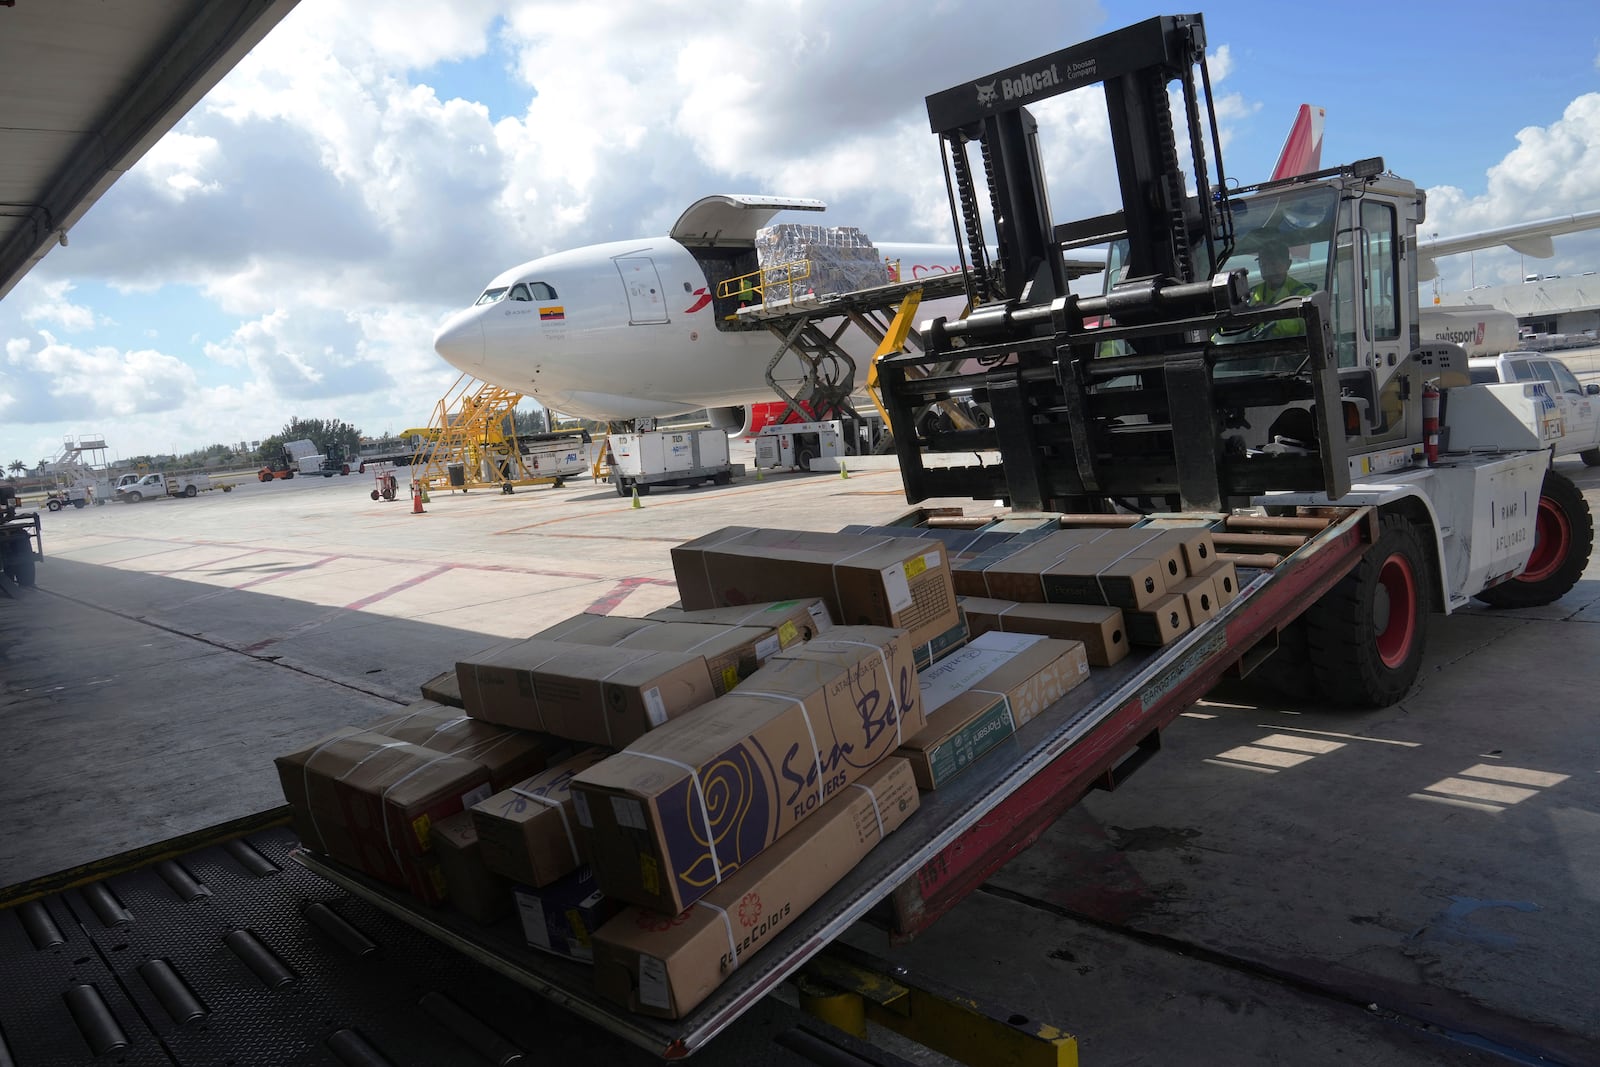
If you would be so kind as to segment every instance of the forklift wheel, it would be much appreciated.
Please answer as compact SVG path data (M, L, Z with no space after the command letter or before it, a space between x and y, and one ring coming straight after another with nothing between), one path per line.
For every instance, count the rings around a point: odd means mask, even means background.
M1558 599L1570 591L1583 575L1592 552L1594 535L1592 517L1582 493L1569 478L1553 470L1546 471L1535 520L1534 546L1524 571L1515 578L1481 591L1476 598L1495 608L1512 608L1541 606Z
M47 503L47 509L53 512L61 510L62 506L59 500L51 499Z
M339 473L342 476L349 475L351 471L349 464L343 464Z

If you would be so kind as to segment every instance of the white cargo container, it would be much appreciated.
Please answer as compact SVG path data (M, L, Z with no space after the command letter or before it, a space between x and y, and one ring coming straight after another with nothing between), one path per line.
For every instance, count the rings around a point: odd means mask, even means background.
M729 483L735 473L743 474L743 466L730 464L727 434L718 428L676 432L662 431L634 434L614 434L609 438L612 478L619 495L627 496L635 488L644 496L656 485L694 485L707 481L720 485Z

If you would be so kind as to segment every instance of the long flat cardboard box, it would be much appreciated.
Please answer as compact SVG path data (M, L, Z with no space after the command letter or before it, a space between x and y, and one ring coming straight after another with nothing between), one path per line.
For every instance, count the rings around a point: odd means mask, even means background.
M917 810L919 796L908 763L891 757L870 771L789 836L768 849L677 918L665 918L636 907L626 908L594 934L595 986L602 996L634 1012L675 1019L694 1009L736 969L758 955L763 943L787 927L867 855L884 836L898 828Z
M920 788L938 789L1022 725L1032 720L1088 677L1089 671L1082 642L1056 640L1036 635L992 631L972 640L966 647L920 673L919 680L927 722L923 729L896 752L910 761Z
M1122 610L1111 606L1031 603L972 597L962 597L960 602L973 638L991 631L1037 634L1043 636L1083 642L1088 663L1093 666L1111 666L1127 656L1129 647Z
M907 630L913 645L927 645L959 623L945 545L939 540L728 527L674 548L671 554L684 608L701 609L803 596L823 598L836 624L883 626Z
M598 646L684 652L701 655L706 661L716 695L721 695L734 687L784 646L779 634L770 627L624 618L614 616L580 615L541 632L536 637Z
M817 597L801 598L690 611L678 606L661 608L647 614L645 618L658 621L695 622L720 625L769 627L778 633L781 648L786 648L826 632L834 624L825 602Z
M422 683L420 689L422 697L426 700L458 708L463 708L459 685L456 680L455 673L453 669L443 672Z
M470 809L485 865L491 870L514 881L537 887L553 883L588 862L578 830L570 789L572 777L609 756L608 750L590 747L561 762L478 803Z
M781 652L737 689L644 736L619 753L579 774L572 783L575 807L601 888L609 895L667 914L677 914L802 822L920 730L925 722L909 643L903 631L872 627L836 627L824 636Z
M659 725L706 702L716 694L703 656L688 653L658 652L585 645L539 639L529 639L492 650L456 665L467 713L479 719L521 729L537 731L580 742L619 748Z
M541 770L566 743L549 736L497 725L469 717L462 709L432 702L419 702L398 713L366 725L365 729L404 741L480 763L489 773L491 787L498 790Z

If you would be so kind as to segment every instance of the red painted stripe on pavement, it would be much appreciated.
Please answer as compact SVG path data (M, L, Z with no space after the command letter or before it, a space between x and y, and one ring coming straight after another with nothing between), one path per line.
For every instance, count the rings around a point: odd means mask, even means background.
M617 608L626 597L639 587L649 585L675 586L676 582L657 578L626 578L621 580L609 593L592 603L584 612L592 614L608 614Z
M381 591L359 599L343 606L347 610L358 610L430 580L455 569L454 565L447 564L438 567Z

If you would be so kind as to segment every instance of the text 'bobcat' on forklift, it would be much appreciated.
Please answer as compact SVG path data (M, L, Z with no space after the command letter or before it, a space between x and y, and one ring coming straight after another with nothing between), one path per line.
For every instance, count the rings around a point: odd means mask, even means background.
M1419 338L1414 240L1425 215L1425 194L1374 159L1230 191L1223 173L1200 15L1157 17L928 97L930 124L940 139L973 312L967 319L926 324L926 348L881 360L879 373L911 502L944 495L1006 500L1021 510L1224 514L1243 507L1271 517L1326 513L1329 507L1370 506L1378 516L1371 546L1341 584L1280 626L1274 670L1342 703L1382 706L1402 698L1419 672L1427 611L1450 612L1472 598L1505 607L1547 604L1571 590L1586 566L1594 537L1589 507L1574 484L1551 467L1551 444L1562 431L1539 384L1472 385L1462 348ZM1119 212L1055 226L1030 103L1103 82L1123 205ZM1108 241L1113 246L1102 295L1068 293L1062 251ZM929 433L916 414L951 396L970 396L993 416L989 428ZM924 452L998 450L1000 464L941 467L923 463ZM1181 82L1191 168L1183 171L1167 85ZM985 234L979 170L995 235Z

